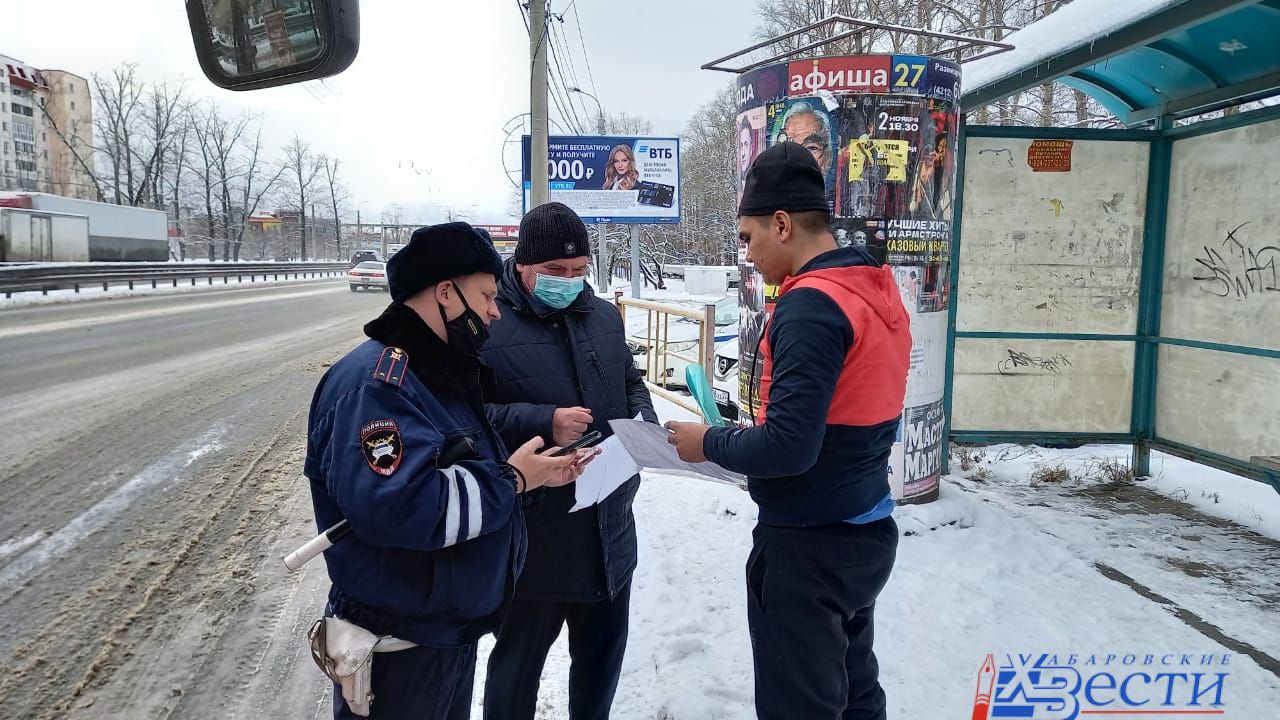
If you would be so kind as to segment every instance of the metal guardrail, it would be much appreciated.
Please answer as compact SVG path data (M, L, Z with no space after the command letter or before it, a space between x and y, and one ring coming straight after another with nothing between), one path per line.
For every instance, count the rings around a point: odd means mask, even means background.
M648 341L645 354L645 370L646 384L652 392L697 415L701 415L701 409L687 397L670 391L671 358L701 366L709 385L714 386L713 368L714 364L715 304L706 304L699 310L626 297L620 292L615 292L615 303L625 322L628 307L646 312L646 337ZM699 324L697 341L683 340L669 341L669 324L672 317L688 319ZM691 355L685 350L672 350L672 345L683 345L695 341L695 354ZM678 383L683 387L685 380L681 376Z
M73 289L78 293L82 287L101 286L105 292L113 285L134 289L135 285L149 284L153 289L165 283L177 287L179 281L189 281L193 287L202 278L211 286L216 278L222 278L224 284L228 284L231 277L237 277L241 283L246 276L254 283L259 277L263 280L297 279L344 276L349 267L348 263L171 263L69 264L0 264L0 290L7 299L16 293L37 291L47 295L50 290Z

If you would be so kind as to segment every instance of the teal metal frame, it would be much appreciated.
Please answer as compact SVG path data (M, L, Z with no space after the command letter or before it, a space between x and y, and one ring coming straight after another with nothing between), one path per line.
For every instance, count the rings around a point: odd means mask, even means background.
M1267 483L1280 493L1280 471L1163 438L1158 434L1157 409L1158 370L1161 345L1181 346L1280 360L1280 351L1163 336L1160 332L1171 165L1174 141L1280 119L1280 107L1272 107L1175 128L1172 116L1160 117L1152 130L973 126L961 121L959 129L957 173L949 274L951 282L944 398L944 423L943 474L950 471L950 442L983 444L1000 442L1065 444L1084 443L1131 444L1134 475L1149 476L1151 451L1156 450ZM1148 142L1150 147L1137 324L1134 334L1054 333L957 330L961 252L967 141L970 137ZM1130 430L1126 433L1003 431L975 429L955 430L952 425L955 372L955 351L957 339L1054 340L1133 343L1135 356Z

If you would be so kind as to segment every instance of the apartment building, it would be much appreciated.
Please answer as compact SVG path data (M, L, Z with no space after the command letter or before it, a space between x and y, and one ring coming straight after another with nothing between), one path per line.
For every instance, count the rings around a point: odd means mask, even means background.
M90 177L76 155L91 163L92 129L92 107L89 83L85 78L60 70L42 71L13 58L0 55L0 190L24 190L50 193L86 199L98 199Z

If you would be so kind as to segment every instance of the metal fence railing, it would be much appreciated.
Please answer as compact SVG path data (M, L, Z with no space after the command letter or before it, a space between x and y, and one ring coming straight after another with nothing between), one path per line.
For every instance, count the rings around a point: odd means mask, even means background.
M701 414L701 410L689 397L672 391L672 387L686 387L685 368L691 365L700 365L709 386L713 383L715 328L715 304L706 304L699 310L626 297L615 292L615 303L625 322L629 311L646 313L646 320L643 347L634 347L639 342L632 336L628 336L633 352L638 350L644 353L644 371L647 385L653 393L695 414ZM673 317L676 321L687 320L696 324L696 336L688 332L671 333Z
M32 263L28 264L0 265L0 290L6 298L20 292L40 292L46 295L50 290L72 289L78 292L84 287L101 286L105 292L112 286L133 288L148 284L153 288L166 284L176 287L180 281L195 286L200 279L212 285L217 277L226 285L232 277L241 282L247 277L252 283L259 280L301 279L344 276L349 267L347 263L185 263L181 264L149 263L92 264L74 265Z

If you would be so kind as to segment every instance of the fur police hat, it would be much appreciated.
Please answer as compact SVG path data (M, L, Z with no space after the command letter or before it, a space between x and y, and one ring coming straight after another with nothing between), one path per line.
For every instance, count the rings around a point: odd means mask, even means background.
M418 228L413 233L409 243L391 257L386 266L391 296L394 301L402 302L423 290L443 281L480 272L501 276L502 262L487 232L473 227L463 221Z

